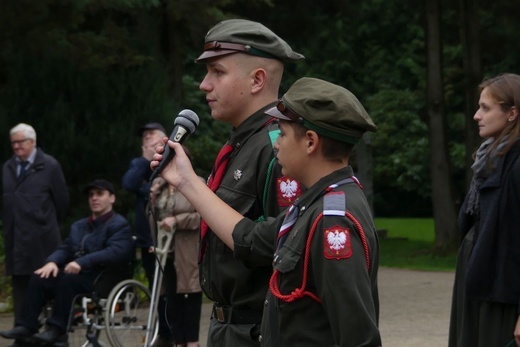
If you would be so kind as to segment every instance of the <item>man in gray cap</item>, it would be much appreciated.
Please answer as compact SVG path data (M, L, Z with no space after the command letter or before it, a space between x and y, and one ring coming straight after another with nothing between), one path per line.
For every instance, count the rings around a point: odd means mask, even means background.
M334 84L314 78L303 78L295 82L275 106L266 110L267 114L279 119L281 133L275 144L277 159L282 167L282 173L298 180L307 189L291 206L286 213L264 222L255 221L230 208L199 181L180 145L168 142L178 155L162 172L162 177L179 189L206 221L213 231L233 252L233 256L252 267L268 264L274 267L269 280L269 290L265 301L261 335L262 345L290 347L339 346L345 347L364 346L382 346L378 327L379 307L377 280L379 256L379 244L370 209L359 182L353 174L349 159L355 145L366 131L376 132L377 128L357 98L346 89ZM156 153L151 168L158 165L161 155Z
M287 177L283 177L274 159L273 143L279 132L278 126L263 112L276 104L285 63L305 59L302 55L293 51L287 43L262 24L246 20L234 19L217 23L206 35L203 53L196 59L196 63L206 63L207 73L199 88L205 92L212 118L230 124L233 128L230 137L218 155L213 172L209 177L208 185L223 201L241 214L255 220L263 220L270 216L276 216L296 198L300 192L298 183ZM227 346L259 346L260 326L265 295L267 291L267 282L272 270L269 262L253 268L234 258L232 253L203 221L201 228L200 276L203 291L214 303L207 343L208 347ZM289 187L286 182L292 183Z

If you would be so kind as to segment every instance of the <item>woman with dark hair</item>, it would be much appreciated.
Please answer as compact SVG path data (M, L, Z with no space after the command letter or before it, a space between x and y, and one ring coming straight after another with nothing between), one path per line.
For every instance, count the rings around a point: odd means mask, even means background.
M470 189L461 208L459 222L463 239L459 250L453 295L449 340L449 347L463 347L520 346L520 159L520 123L518 117L520 106L520 76L515 74L504 74L485 80L479 86L480 94L479 107L473 118L478 122L479 134L484 140L474 155L475 160L472 166L474 174Z

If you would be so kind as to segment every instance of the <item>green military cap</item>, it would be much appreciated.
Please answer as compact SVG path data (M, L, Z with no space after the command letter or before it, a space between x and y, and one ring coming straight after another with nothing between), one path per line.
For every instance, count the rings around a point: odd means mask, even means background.
M262 57L276 59L283 61L296 61L304 58L304 56L293 51L291 47L281 38L265 26L259 23L247 20L237 19L231 19L219 23L209 30L205 38L204 52L194 61L199 63L213 57L227 55L239 52Z
M268 109L266 113L276 118L303 123L304 127L315 131L319 134L339 141L356 144L366 131L377 132L377 127L357 98L349 91L342 87L320 79L304 77L296 81L283 96L275 107Z

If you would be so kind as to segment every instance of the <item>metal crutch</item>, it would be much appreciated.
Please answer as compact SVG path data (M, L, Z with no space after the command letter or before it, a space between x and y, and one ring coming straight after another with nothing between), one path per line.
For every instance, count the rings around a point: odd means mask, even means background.
M165 230L159 226L159 222L157 222L157 244L154 250L154 252L158 258L159 264L155 265L154 280L152 288L150 311L148 316L147 329L145 339L144 347L151 347L152 334L155 330L153 325L156 321L157 315L159 297L163 276L162 269L164 269L170 248L170 245L175 232L175 227L173 227L169 230Z

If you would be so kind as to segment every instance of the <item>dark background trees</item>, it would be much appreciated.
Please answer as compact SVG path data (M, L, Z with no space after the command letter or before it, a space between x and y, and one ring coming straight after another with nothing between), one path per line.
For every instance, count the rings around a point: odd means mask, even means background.
M32 124L38 132L38 145L61 161L72 195L72 208L67 223L83 215L86 207L80 192L83 185L93 178L103 176L118 183L131 158L140 154L139 140L134 134L135 128L148 121L160 121L170 130L176 115L183 108L192 108L201 118L200 126L189 141L196 169L203 176L208 174L219 146L226 137L230 128L211 120L203 94L197 89L206 69L193 62L202 49L204 33L221 19L244 18L262 22L286 39L295 49L307 57L304 62L287 66L281 93L299 77L308 76L322 78L344 86L358 96L379 127L378 133L370 138L373 166L374 213L378 216L435 216L439 248L455 244L454 217L466 190L470 157L479 140L471 118L477 106L476 86L482 77L504 72L520 72L520 52L513 47L520 35L520 24L516 18L520 3L512 0L496 0L492 4L474 0L438 1L438 50L434 55L427 47L428 26L433 0L302 0L297 3L279 0L238 1L176 0L4 0L0 4L0 123L5 145L0 149L3 162L11 155L7 131L20 121ZM132 196L120 191L117 209L131 217ZM437 65L435 88L428 70L430 62ZM439 105L432 114L432 103ZM444 208L435 213L434 205ZM438 172L437 165L447 168Z

